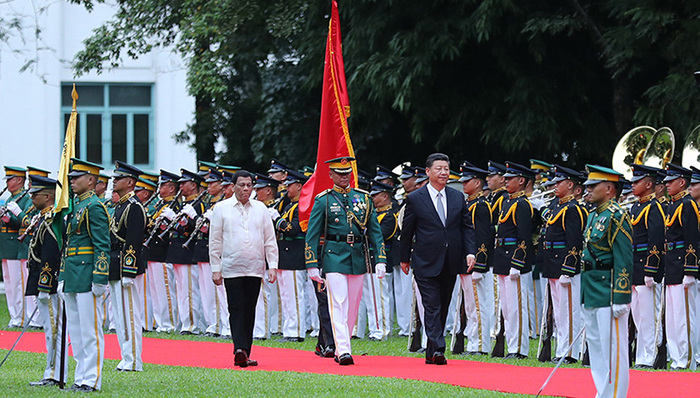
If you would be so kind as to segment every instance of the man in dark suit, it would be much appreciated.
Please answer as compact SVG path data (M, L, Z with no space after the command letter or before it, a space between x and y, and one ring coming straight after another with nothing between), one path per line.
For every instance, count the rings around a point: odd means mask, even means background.
M444 331L447 314L456 275L472 269L474 265L475 241L473 229L469 227L468 211L463 194L456 190L445 188L450 174L448 155L435 153L427 157L425 169L430 182L407 197L401 237L401 269L406 274L412 264L415 279L422 297L425 310L425 325L428 342L426 353L426 364L446 365Z

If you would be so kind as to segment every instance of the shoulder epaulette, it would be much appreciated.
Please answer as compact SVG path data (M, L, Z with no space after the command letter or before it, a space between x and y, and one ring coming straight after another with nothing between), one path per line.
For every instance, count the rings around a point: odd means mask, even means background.
M331 189L327 189L323 191L316 195L316 199L317 198L321 197L325 195L331 191Z

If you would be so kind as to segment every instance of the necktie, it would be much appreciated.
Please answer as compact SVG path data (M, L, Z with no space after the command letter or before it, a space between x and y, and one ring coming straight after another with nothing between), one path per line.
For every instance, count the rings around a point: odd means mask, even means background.
M438 191L437 198L437 211L440 219L444 227L446 221L445 209L442 200L442 193Z

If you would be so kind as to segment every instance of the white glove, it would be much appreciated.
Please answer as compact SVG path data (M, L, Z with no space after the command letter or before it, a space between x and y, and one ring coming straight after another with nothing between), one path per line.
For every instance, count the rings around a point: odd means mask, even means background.
M123 277L121 278L122 286L125 287L134 286L134 278L127 277Z
M382 279L385 277L386 273L386 264L384 263L377 263L375 269L377 276L377 278Z
M563 286L568 286L571 284L571 280L570 276L566 275L561 275L558 280L559 284Z
M471 275L472 281L474 282L478 282L482 280L483 278L483 274L479 272L473 272Z
M49 294L48 292L40 291L37 298L41 303L47 303L49 298Z
M213 210L212 209L208 209L205 213L204 211L203 217L210 221L213 214Z
M644 277L644 282L647 287L649 288L653 288L655 282L654 281L653 277L647 276Z
M314 267L308 269L308 278L320 284L324 283L323 279L321 278L319 268Z
M188 218L193 219L197 217L197 213L195 209L193 208L191 204L186 204L182 209L182 213L184 213Z
M625 314L629 311L630 305L628 304L613 304L612 307L613 318L618 318Z
M511 280L517 280L519 277L520 279L520 270L519 270L515 268L511 267L509 272L509 276Z
M162 210L161 215L167 219L169 221L173 219L176 215L176 213L169 207L167 207Z
M684 275L682 283L684 288L688 288L693 285L696 283L695 277L688 275Z
M13 201L9 202L8 202L6 206L9 211L16 216L18 216L22 211L21 207L15 202Z
M99 297L103 296L108 290L108 285L104 284L99 284L93 283L91 289L92 292L94 296Z

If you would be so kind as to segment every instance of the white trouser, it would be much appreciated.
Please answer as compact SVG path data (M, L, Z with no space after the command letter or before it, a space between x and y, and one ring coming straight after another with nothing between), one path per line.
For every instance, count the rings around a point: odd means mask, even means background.
M102 309L102 302L105 296L95 297L90 291L82 293L64 293L66 313L67 328L72 348L73 356L76 362L74 384L85 385L100 390L101 386L105 344L104 340L103 331L101 327L103 314Z
M320 330L319 326L318 309L318 303L316 295L314 291L314 287L313 282L309 279L307 279L304 284L307 301L306 320L307 330L310 330L310 336L314 337L318 336Z
M682 284L668 285L666 288L666 305L667 349L672 368L684 368L695 369L696 366L695 355L696 348L693 339L692 329L695 325L696 317L695 304L695 298L697 290L692 285L689 289L684 289Z
M628 324L629 312L617 318L613 319L611 315L611 307L591 308L584 308L582 309L586 332L586 340L588 344L591 370L597 393L596 397L605 398L621 398L626 397L629 384L629 360L628 337Z
M422 303L422 297L419 290L414 277L413 279L413 292L415 299L415 305L418 310L418 314L422 327L421 344L421 348L427 349L427 335L425 327L424 314L425 309ZM411 313L412 324L416 323L412 320L415 316L415 310L413 307ZM409 345L411 344L411 341L408 341Z
M538 279L534 279L534 273L529 273L531 280L529 284L532 287L529 289L528 302L529 315L530 333L530 337L537 338L539 334L539 330L543 305L542 282L541 284L542 276ZM576 303L577 307L580 303Z
M487 293L490 299L493 299L492 303L489 303L491 307L492 311L492 319L491 323L492 327L491 333L492 337L496 336L500 330L501 321L500 316L501 312L501 308L499 292L499 279L497 275L495 275L491 269L487 274L491 274L491 284L486 288L488 289Z
M693 351L695 356L696 366L700 361L700 344L700 325L696 325L690 333L694 333L695 337L694 341L695 343L695 347ZM695 290L695 307L696 311L700 310L700 283L696 282L694 286ZM660 283L657 287L660 292L661 290ZM657 340L657 343L661 341L660 336ZM697 317L697 312L695 316Z
M230 326L227 301L226 298L225 288L223 284L218 286L213 283L210 263L201 262L197 264L199 268L199 284L201 295L203 314L204 321L206 325L206 332L216 335L230 335Z
M581 344L575 344L569 351L565 351L570 345L581 329L582 323L580 308L580 281L581 277L580 274L570 278L571 284L567 286L561 285L558 279L548 279L550 287L550 291L552 299L554 324L556 341L556 358L567 357L578 359L580 355Z
M47 300L43 301L37 300L38 309L38 320L44 329L47 354L46 367L43 374L43 379L50 379L65 382L68 367L67 350L63 351L64 371L62 380L59 380L60 374L62 328L62 321L63 301L59 298L57 294L50 294Z
M121 360L117 366L117 370L143 371L143 365L141 356L142 352L143 307L143 302L140 297L136 285L143 283L144 275L139 275L134 278L134 285L127 286L123 286L121 280L110 281L110 299L115 322L114 326L116 330L121 352Z
M522 276L514 280L507 276L498 275L500 305L503 314L505 325L505 336L509 354L517 353L527 356L529 352L529 330L526 289L523 285L526 279Z
M22 266L22 260L2 259L2 271L6 297L10 319L8 327L23 327L25 322L33 311L33 307L30 312L27 306L28 301L24 295L28 274L28 270Z
M202 319L202 314L201 299L199 287L199 270L197 264L173 264L173 267L175 275L178 307L178 312L180 316L180 330L183 332L189 332L195 334L201 333L203 324Z
M364 275L362 300L365 304L369 331L369 336L371 339L382 340L386 339L390 334L392 325L390 301L392 284L392 273L387 273L383 279L378 279L376 273ZM375 300L377 312L375 316ZM372 281L374 284L374 291L372 288ZM376 323L378 318L379 324Z
M328 293L329 309L336 350L336 357L345 354L351 354L351 334L357 314L361 298L363 282L363 275L349 275L337 273L326 273L326 286Z
M271 321L270 312L270 304L273 287L276 291L276 286L273 286L266 281L266 278L262 278L261 287L256 305L255 319L254 326L253 337L257 339L266 339L270 338L270 332L271 330L270 325Z
M393 277L394 297L396 320L399 328L398 332L399 336L409 336L409 326L412 317L411 310L413 297L412 276L412 268L408 274L404 274L400 267L394 267Z
M656 302L660 302L660 297L657 291L657 284L650 288L645 285L635 285L632 290L631 307L632 318L636 329L636 356L635 361L636 365L643 365L652 366L657 352L657 338L661 335L656 331L660 326L660 314L657 310L658 306Z
M172 264L160 262L148 262L147 273L147 281L151 295L151 300L156 326L158 332L171 332L177 330L179 326L179 321L177 309L177 302L174 273Z
M451 333L456 321L458 325L460 323L455 320L455 316L458 312L457 304L461 304L461 291L459 278L455 278L455 282L452 293L449 305L448 310L446 321L445 328L446 333Z
M367 328L367 307L366 302L367 298L364 293L359 305L357 318L354 323L355 325L351 332L352 336L357 338L364 339L366 334ZM364 289L364 280L363 282L363 291Z
M460 274L458 279L461 285L461 289L463 293L467 323L464 332L467 341L466 352L489 352L491 348L491 338L490 334L491 326L489 322L491 318L487 308L484 307L483 303L487 302L487 287L491 282L485 278L478 281L474 281L471 274Z
M151 295L150 291L148 287L148 278L147 274L143 274L141 279L139 283L135 285L136 290L138 295L141 299L141 306L143 309L143 323L145 331L151 331L156 329L156 325L155 320L153 313L153 309Z
M305 286L308 279L306 270L278 270L278 281L281 300L283 319L282 333L284 337L295 338L305 338L306 332L306 313L308 305L306 295L306 290Z

